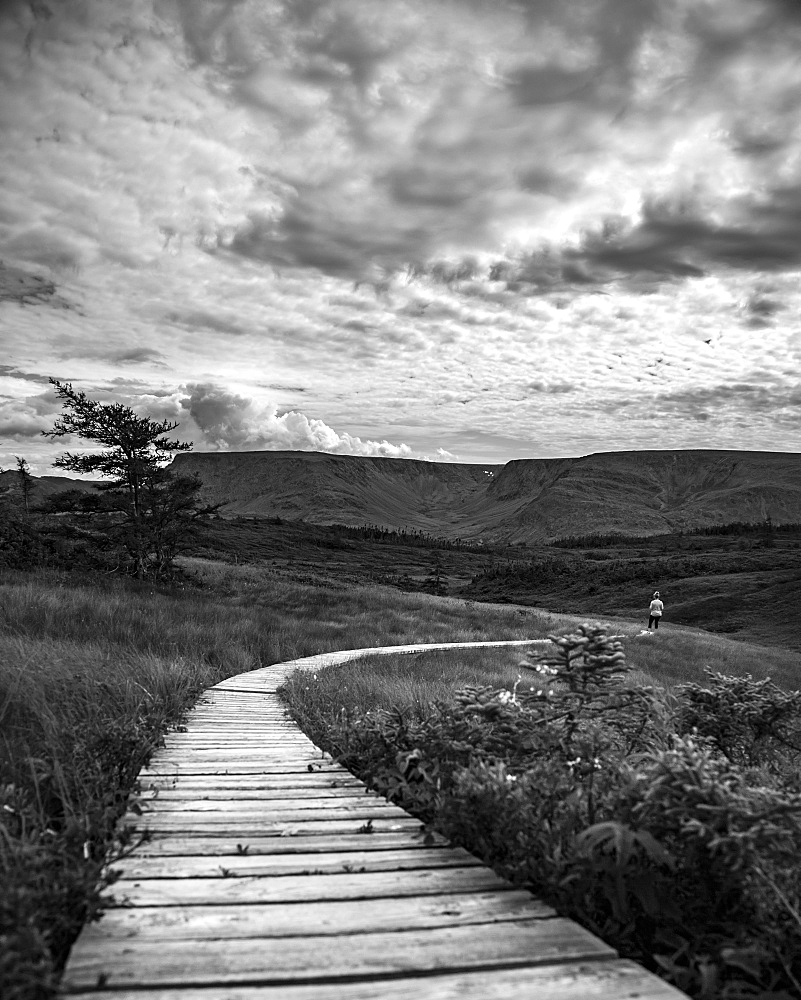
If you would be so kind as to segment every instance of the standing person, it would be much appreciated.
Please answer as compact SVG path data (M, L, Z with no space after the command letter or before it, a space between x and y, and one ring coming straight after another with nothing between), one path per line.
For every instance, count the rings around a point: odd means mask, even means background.
M661 599L658 591L656 591L650 604L649 611L649 618L648 627L650 630L653 624L654 630L658 629L660 620L664 609L664 605Z

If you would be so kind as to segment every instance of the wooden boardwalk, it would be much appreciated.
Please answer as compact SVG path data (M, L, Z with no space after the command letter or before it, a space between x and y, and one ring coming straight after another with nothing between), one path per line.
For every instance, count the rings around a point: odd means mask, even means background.
M344 651L283 663L228 679L207 692L191 713L185 731L173 732L141 777L140 815L133 811L125 820L147 829L151 838L117 866L123 876L110 890L115 902L99 922L87 926L73 947L61 989L74 1000L369 1000L672 1000L685 996L631 962L620 960L605 943L493 873L470 854L441 840L426 844L417 819L365 790L364 785L321 753L288 717L274 690L293 668L316 669L361 655L504 643L460 643Z

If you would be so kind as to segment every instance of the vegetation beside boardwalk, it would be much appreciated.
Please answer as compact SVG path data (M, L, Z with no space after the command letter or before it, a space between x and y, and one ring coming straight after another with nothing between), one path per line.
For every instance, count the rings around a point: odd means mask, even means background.
M166 729L179 722L201 690L228 676L274 662L329 650L391 644L531 638L570 631L581 618L528 608L428 596L423 588L454 589L455 571L461 565L465 583L480 561L506 558L501 553L444 549L432 555L421 543L408 546L310 526L214 523L206 536L246 565L201 558L179 558L179 573L164 583L131 580L110 572L102 553L86 550L77 572L62 569L80 550L80 538L69 541L67 555L49 541L32 511L0 523L0 654L0 993L7 1000L51 997L70 944L85 918L96 915L103 854L127 848L124 839L115 844L112 831L140 766L158 745ZM419 668L429 657L389 658L360 668L365 684L351 703L349 725L383 704L385 680L395 671L404 690L393 689L391 704L411 705L422 720L432 700L451 705L458 686L509 690L514 684L519 651L442 654L428 688L418 684ZM798 655L783 648L768 649L669 627L631 649L634 681L645 684L649 673L661 683L699 679L704 662L725 673L759 672L760 659L779 685L797 686ZM381 579L409 553L410 591L365 583L373 575ZM332 704L337 714L344 691L338 690ZM323 689L306 681L309 697ZM329 705L318 721L324 732ZM603 610L614 623L614 606ZM31 570L38 561L52 566Z
M88 576L50 570L27 573L7 570L0 580L0 991L3 1000L38 1000L52 996L70 945L85 919L97 916L102 864L105 853L127 849L125 840L114 842L114 827L139 770L171 726L177 724L204 689L229 676L275 662L330 650L383 644L528 637L551 627L554 620L509 608L489 608L375 587L294 583L264 567L236 567L192 559L183 564L184 584L167 588L114 576Z
M598 626L584 626L556 639L553 648L519 668L520 650L452 651L367 659L325 669L313 677L297 671L281 689L295 717L311 738L376 789L586 927L693 996L710 1000L786 1000L801 995L801 872L796 864L801 843L801 693L773 685L755 658L756 679L701 668L705 661L726 659L735 643L718 637L663 634L620 644ZM661 684L644 670L642 652L653 659ZM623 649L640 667L632 671ZM465 686L453 692L455 677Z

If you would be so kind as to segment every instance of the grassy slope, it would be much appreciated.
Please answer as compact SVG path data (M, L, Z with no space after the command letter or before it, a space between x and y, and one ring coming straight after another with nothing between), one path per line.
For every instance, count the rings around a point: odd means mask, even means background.
M667 607L666 622L687 625L766 645L801 650L801 630L797 626L795 604L801 580L801 534L776 535L773 548L765 548L761 536L660 536L599 550L587 549L569 550L545 546L533 548L507 547L470 551L371 541L352 537L335 528L292 522L234 520L217 522L198 554L250 563L266 562L289 578L358 583L402 581L405 576L412 587L424 584L437 560L451 594L484 601L531 605L585 617L615 615L647 623L647 608L652 590L659 588ZM578 571L565 579L536 586L486 576L485 570L545 558L574 561L588 555ZM654 564L653 580L636 579L609 585L597 582L607 563L635 563L646 559ZM687 575L682 566L693 560L718 562L718 573Z
M529 653L520 648L489 648L470 650L455 649L365 658L322 670L315 680L300 672L295 680L295 699L300 689L309 690L302 699L324 711L323 704L340 708L378 709L407 708L418 711L435 700L448 701L457 689L470 685L513 688L516 682L526 686L537 685L537 675L523 665L543 647L532 647ZM663 629L657 634L643 636L631 622L607 618L602 621L621 641L635 681L669 689L678 684L703 681L705 667L721 673L740 676L749 674L758 679L770 678L782 688L797 689L801 659L793 652L745 643L688 628ZM536 626L546 625L546 632L562 634L574 628L581 619L571 616L552 616L548 624L538 617ZM534 639L536 628L529 635Z

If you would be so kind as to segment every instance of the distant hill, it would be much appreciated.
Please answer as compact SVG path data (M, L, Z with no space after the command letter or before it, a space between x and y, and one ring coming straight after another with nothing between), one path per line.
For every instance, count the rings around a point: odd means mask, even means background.
M31 495L31 503L35 504L58 492L77 489L88 492L92 492L97 489L97 484L91 481L55 476L34 477L35 486ZM15 470L7 470L0 473L0 495L16 492L19 488L20 474Z
M534 542L570 535L615 532L644 535L734 521L759 522L769 516L774 523L801 522L801 453L687 450L600 453L579 458L515 460L504 465L440 463L401 459L344 456L309 452L247 452L187 453L176 456L171 467L179 473L196 473L203 482L207 499L223 505L222 514L256 517L278 517L322 524L378 525L395 530L421 531L439 537L489 541Z

